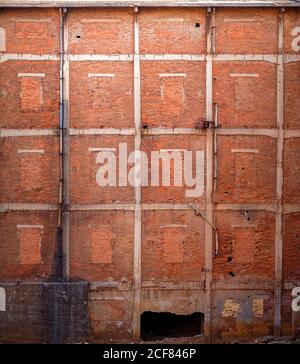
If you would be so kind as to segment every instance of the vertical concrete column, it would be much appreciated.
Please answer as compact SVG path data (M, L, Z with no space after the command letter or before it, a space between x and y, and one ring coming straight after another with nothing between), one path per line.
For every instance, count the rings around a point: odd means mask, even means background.
M63 210L62 214L63 226L63 276L64 280L69 280L69 250L70 228L70 217L69 213L70 193L69 169L70 161L69 129L69 66L68 43L68 18L67 9L64 8L62 12L63 22L63 85L63 107L64 105L63 114Z
M134 340L139 340L140 336L140 325L141 303L141 184L138 176L136 176L135 187L135 208L134 215L135 213L134 228L134 296L133 319L133 336ZM138 153L141 149L141 91L140 68L139 39L138 7L134 11L134 111L135 133L135 143L134 141L135 149L135 165L137 165L140 157Z
M213 97L212 86L213 81L212 70L212 60L214 49L214 37L215 15L215 9L208 8L207 19L207 43L206 66L206 121L213 121ZM212 260L213 230L211 225L207 223L206 228L205 255L205 301L204 324L204 334L210 341L211 335L211 294L212 272ZM207 220L211 222L213 221L213 143L213 131L211 127L207 127L206 144L206 212Z
M283 159L284 137L284 132L283 128L284 124L284 54L283 56L284 48L284 9L279 9L278 26L278 44L277 67L277 166L276 199L277 208L276 213L276 226L275 249L275 284L274 307L274 333L277 337L281 335L281 304L282 298L281 294L282 286L282 260L283 238L283 200Z

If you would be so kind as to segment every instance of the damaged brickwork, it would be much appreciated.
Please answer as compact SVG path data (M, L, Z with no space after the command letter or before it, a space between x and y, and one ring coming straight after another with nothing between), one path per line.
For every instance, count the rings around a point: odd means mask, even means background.
M209 342L229 342L273 335L300 335L300 314L291 310L292 288L300 285L300 193L300 112L300 8L250 7L189 7L0 8L0 260L0 342L129 342L140 340L142 312L169 313L180 315L204 314L203 327L199 328L199 340ZM96 160L98 148L119 148L119 143L127 143L128 152L138 148L148 155L155 149L204 150L205 176L205 192L197 198L186 197L184 186L100 187L96 181L97 165Z

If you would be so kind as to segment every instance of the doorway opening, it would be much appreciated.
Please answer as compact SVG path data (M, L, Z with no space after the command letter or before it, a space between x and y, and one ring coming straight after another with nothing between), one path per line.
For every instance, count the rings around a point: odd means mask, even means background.
M204 314L199 312L195 312L189 315L177 315L172 313L166 312L153 312L147 311L141 314L141 339L146 340L160 340L164 338L190 337L202 334L203 330Z

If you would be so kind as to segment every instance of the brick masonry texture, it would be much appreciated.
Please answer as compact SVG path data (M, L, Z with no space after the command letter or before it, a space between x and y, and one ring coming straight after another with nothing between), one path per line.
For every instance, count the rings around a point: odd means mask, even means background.
M71 234L70 261L71 277L85 279L91 281L118 281L125 280L132 283L133 255L133 227L134 221L132 212L128 211L103 211L101 212L74 212L71 217L71 221L73 228ZM99 249L103 243L103 235L98 237L98 248L95 233L95 229L104 229L110 233L107 236L109 241L105 243L110 245L110 252L96 252L101 256L102 262L93 261L92 256L96 253L94 249ZM104 261L105 257L109 257L106 261Z
M58 185L59 173L58 154L59 152L58 139L54 137L38 137L34 138L30 137L20 138L3 138L0 142L0 158L2 167L0 172L1 180L1 203L15 202L54 203L58 203ZM15 169L13 174L11 171L12 164Z
M69 113L70 129L131 128L132 135L70 135L70 238L69 255L70 283L59 283L57 277L57 261L60 256L60 231L57 226L59 194L59 137L54 135L0 137L0 204L4 204L0 214L0 286L6 290L6 312L0 312L0 342L131 342L133 337L134 297L135 187L100 187L95 180L99 165L96 160L98 148L115 148L118 163L119 143L127 143L129 154L134 148L134 10L130 8L69 8L65 23L68 41L69 83L69 97L64 104ZM211 329L213 342L244 340L274 333L275 299L276 209L283 201L283 267L281 319L283 335L295 335L300 325L300 317L291 308L291 286L300 285L299 214L300 177L299 137L284 138L282 202L277 197L277 170L278 84L277 65L279 8L217 8L215 28L216 48L212 60L212 103L218 106L219 131L242 129L250 135L217 135L217 181L213 195L214 223L218 229L218 241L214 238L212 244ZM141 148L150 158L150 152L162 149L200 150L204 152L204 166L208 162L206 130L193 135L150 135L151 128L194 128L207 118L207 91L206 57L207 8L143 8L138 11L141 88ZM170 204L173 208L158 210L153 207L142 210L141 289L141 311L170 312L182 315L207 311L208 269L206 265L206 221L191 209L176 210L180 204L199 203L205 211L207 178L205 173L203 194L193 198L185 196L186 186L142 186L142 204ZM60 18L58 9L0 9L0 26L5 33L5 40L0 38L0 127L3 132L12 129L18 132L59 128L59 32ZM299 60L300 12L298 8L284 11L284 56L290 61L284 64L284 130L290 132L300 132L300 69ZM5 204L45 204L55 210L13 210L17 206ZM97 210L102 204L129 204L126 209ZM251 135L250 129L271 129L273 136ZM115 60L91 60L97 56L116 56ZM268 60L250 59L254 56L270 55ZM171 167L171 182L175 174Z
M0 97L0 106L2 111L1 122L0 121L1 128L9 128L13 129L24 128L57 128L59 124L59 66L57 62L47 61L42 62L26 61L9 61L0 64L0 68L1 72L0 77L1 92ZM18 74L25 74L27 73L44 73L46 77L18 77ZM35 93L40 92L34 95L31 91L31 87L35 89Z
M220 121L223 127L235 128L272 128L276 127L276 65L264 62L216 62L213 67L214 81L214 101L218 104Z
M141 74L142 96L142 117L143 127L155 127L159 126L168 127L194 127L198 120L205 120L205 62L191 62L170 62L166 61L160 62L154 62L148 61L142 63ZM167 77L168 74L177 74L177 77Z
M19 280L38 281L44 281L49 279L53 273L53 262L56 246L56 236L57 212L45 212L13 212L1 213L0 218L1 229L0 262L0 274L2 282ZM34 243L27 234L33 234L36 238L37 230L40 235L40 261L35 260L26 254L34 254L34 251L27 251L28 244ZM18 229L18 225L24 226L37 225L43 226L43 229L30 228L32 229ZM4 244L3 236L5 238L6 244ZM26 250L22 252L22 247Z
M198 282L203 280L203 274L200 269L204 264L204 238L204 223L201 217L196 217L193 212L186 213L178 211L174 212L166 211L148 211L143 213L144 229L143 227L142 275L142 279L146 281L154 280L159 281L189 282L190 281Z

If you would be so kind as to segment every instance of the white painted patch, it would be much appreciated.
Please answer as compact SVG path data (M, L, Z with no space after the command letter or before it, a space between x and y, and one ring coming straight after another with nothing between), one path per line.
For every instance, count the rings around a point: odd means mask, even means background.
M17 229L44 229L44 225L17 225Z
M292 31L291 33L293 37L294 35L295 37L292 42L292 49L296 52L300 51L300 27L295 27Z
M18 77L41 77L39 78L45 77L45 73L18 73Z
M254 317L263 317L264 313L264 299L262 298L254 298L252 301L252 312Z
M159 77L185 77L188 75L185 73L161 73L160 72Z
M4 288L2 287L0 287L0 311L5 312L6 310L6 292Z
M231 149L231 152L234 153L259 153L259 150L257 149L248 149L242 148L244 149Z
M231 75L229 76L234 77L259 77L259 74L249 73L231 73Z
M20 149L17 151L19 154L28 153L33 153L44 154L44 150L42 149Z
M240 309L240 304L231 299L226 299L224 305L222 312L222 317L226 317L224 318L231 317L236 317L238 312Z
M5 52L6 50L6 36L4 28L0 27L0 52Z
M109 73L89 73L88 76L89 78L96 77L112 78L115 77L115 74Z
M104 151L115 152L116 150L116 148L95 148L91 147L93 148L88 148L88 151L91 152L99 152L103 151L106 152Z

